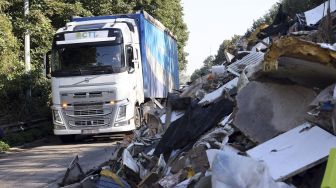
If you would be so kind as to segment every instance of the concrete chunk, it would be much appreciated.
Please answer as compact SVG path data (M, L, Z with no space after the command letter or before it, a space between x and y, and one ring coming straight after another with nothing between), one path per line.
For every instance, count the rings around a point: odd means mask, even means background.
M237 100L237 104L238 110L234 120L234 125L252 140L259 143L262 143L305 122L304 118L309 104L315 97L315 92L311 89L296 85L284 85L272 83L265 83L253 81L251 82L238 93Z

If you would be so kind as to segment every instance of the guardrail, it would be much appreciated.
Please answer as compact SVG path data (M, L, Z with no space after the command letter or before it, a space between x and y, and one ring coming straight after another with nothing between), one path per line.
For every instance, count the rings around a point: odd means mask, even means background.
M27 130L34 128L38 128L46 124L43 123L50 121L51 123L51 118L47 117L49 118L40 118L32 120L25 122L18 122L1 125L0 124L0 128L4 134L13 133L14 133Z

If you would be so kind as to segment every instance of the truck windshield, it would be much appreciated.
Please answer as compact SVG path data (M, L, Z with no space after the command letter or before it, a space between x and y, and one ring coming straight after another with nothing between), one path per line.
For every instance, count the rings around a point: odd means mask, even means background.
M100 74L117 73L123 71L125 67L125 64L122 44L115 44L111 45L85 45L65 46L57 47L53 52L53 70L52 72L53 76L66 76L81 75Z

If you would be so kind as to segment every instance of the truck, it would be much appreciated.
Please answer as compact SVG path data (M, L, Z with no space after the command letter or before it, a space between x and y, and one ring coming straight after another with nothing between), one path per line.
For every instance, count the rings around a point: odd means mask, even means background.
M176 37L160 22L144 11L140 11L132 14L115 15L88 17L74 17L65 27L58 29L53 39L52 48L45 56L45 73L51 78L52 102L52 111L54 134L59 136L63 142L70 142L74 140L76 135L92 135L108 133L131 131L142 125L141 105L150 99L166 98L168 94L179 87L178 61L178 54Z

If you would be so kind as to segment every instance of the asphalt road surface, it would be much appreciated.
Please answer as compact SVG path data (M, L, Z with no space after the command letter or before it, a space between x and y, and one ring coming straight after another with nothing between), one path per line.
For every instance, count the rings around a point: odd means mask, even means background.
M34 145L24 149L15 148L5 154L0 154L0 188L4 188L23 187L27 188L34 187L58 187L58 183L60 183L69 164L77 154L79 157L79 162L84 171L84 172L94 167L98 166L109 159L112 155L116 140L120 140L120 135L119 138L114 137L95 140L86 140L73 144L62 144L58 139L54 137L42 140Z

